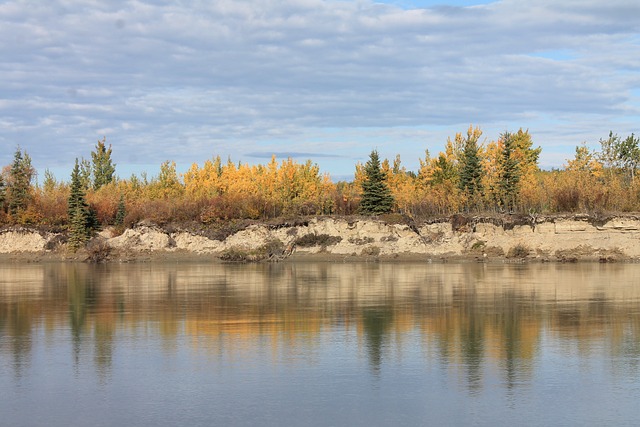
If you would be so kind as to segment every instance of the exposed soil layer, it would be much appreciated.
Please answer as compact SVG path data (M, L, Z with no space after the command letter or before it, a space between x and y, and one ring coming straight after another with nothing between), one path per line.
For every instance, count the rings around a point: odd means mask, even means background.
M88 261L200 260L247 261L315 259L333 261L451 260L506 261L556 261L563 262L588 261L611 262L640 260L640 215L621 215L521 216L509 215L488 217L456 215L446 218L436 218L419 223L397 214L378 218L356 217L319 217L273 221L266 223L243 222L219 225L214 228L193 224L161 226L143 222L117 236L110 228L104 230L84 249L74 253L68 251L66 234L58 230L40 230L25 228L7 228L0 230L0 260L33 261L59 260Z

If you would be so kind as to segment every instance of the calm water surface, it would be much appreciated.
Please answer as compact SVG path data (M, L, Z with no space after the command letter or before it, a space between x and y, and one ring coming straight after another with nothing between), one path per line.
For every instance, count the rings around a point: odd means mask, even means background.
M100 426L123 425L151 426L318 425L322 426L461 425L640 425L640 264L517 265L451 264L347 264L313 263L235 265L151 263L130 265L0 264L0 426Z

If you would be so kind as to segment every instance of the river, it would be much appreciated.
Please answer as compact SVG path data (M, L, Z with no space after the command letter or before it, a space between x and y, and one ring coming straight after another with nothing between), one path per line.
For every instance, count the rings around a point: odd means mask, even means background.
M0 425L14 426L214 426L249 426L532 425L637 425L640 415L640 264L319 263L315 262L228 265L185 262L94 265L53 263L0 265Z

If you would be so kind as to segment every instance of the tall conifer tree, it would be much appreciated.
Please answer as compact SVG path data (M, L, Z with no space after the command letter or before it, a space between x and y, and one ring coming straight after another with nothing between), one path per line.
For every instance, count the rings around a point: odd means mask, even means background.
M476 136L471 134L471 129L466 139L461 160L459 180L459 188L467 197L467 203L469 207L476 205L483 191L482 179L483 173Z
M86 243L90 236L92 230L91 217L90 211L85 199L85 191L83 187L80 167L77 157L71 176L70 195L68 201L68 213L70 228L69 246L75 251Z
M94 151L91 153L92 159L93 183L93 189L96 190L103 186L113 181L115 170L115 164L112 163L111 155L112 151L111 144L107 150L106 145L106 136L102 141L98 141Z
M14 215L23 210L27 207L29 201L30 195L31 184L35 171L31 164L31 159L29 155L18 148L14 155L14 159L9 172L9 177L10 181L8 187L8 195L7 193L8 205L10 214Z
M500 189L501 203L503 208L510 211L514 210L517 204L517 198L521 173L518 162L514 155L515 146L513 137L511 133L505 132L501 137L503 144L499 159L500 173L498 185Z
M365 179L362 183L362 196L360 204L360 211L365 214L383 214L391 211L393 204L393 198L390 190L386 182L386 178L382 170L377 150L373 150L370 155L370 158L365 165L364 169L365 175Z

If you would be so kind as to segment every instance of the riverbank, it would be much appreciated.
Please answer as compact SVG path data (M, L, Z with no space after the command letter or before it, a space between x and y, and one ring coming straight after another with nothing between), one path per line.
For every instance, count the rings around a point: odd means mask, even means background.
M253 223L224 234L207 232L207 230L175 226L165 227L143 222L117 235L114 229L106 228L86 248L74 253L68 250L66 233L22 228L7 228L0 230L0 261L92 261L99 262L216 260L223 261L275 261L309 259L332 261L446 261L451 260L520 262L524 261L557 262L596 261L603 262L640 261L640 216L626 214L605 217L584 215L544 216L501 216L483 217L458 215L426 221L419 224L399 216L390 216L377 219L361 217L317 217L289 222Z

